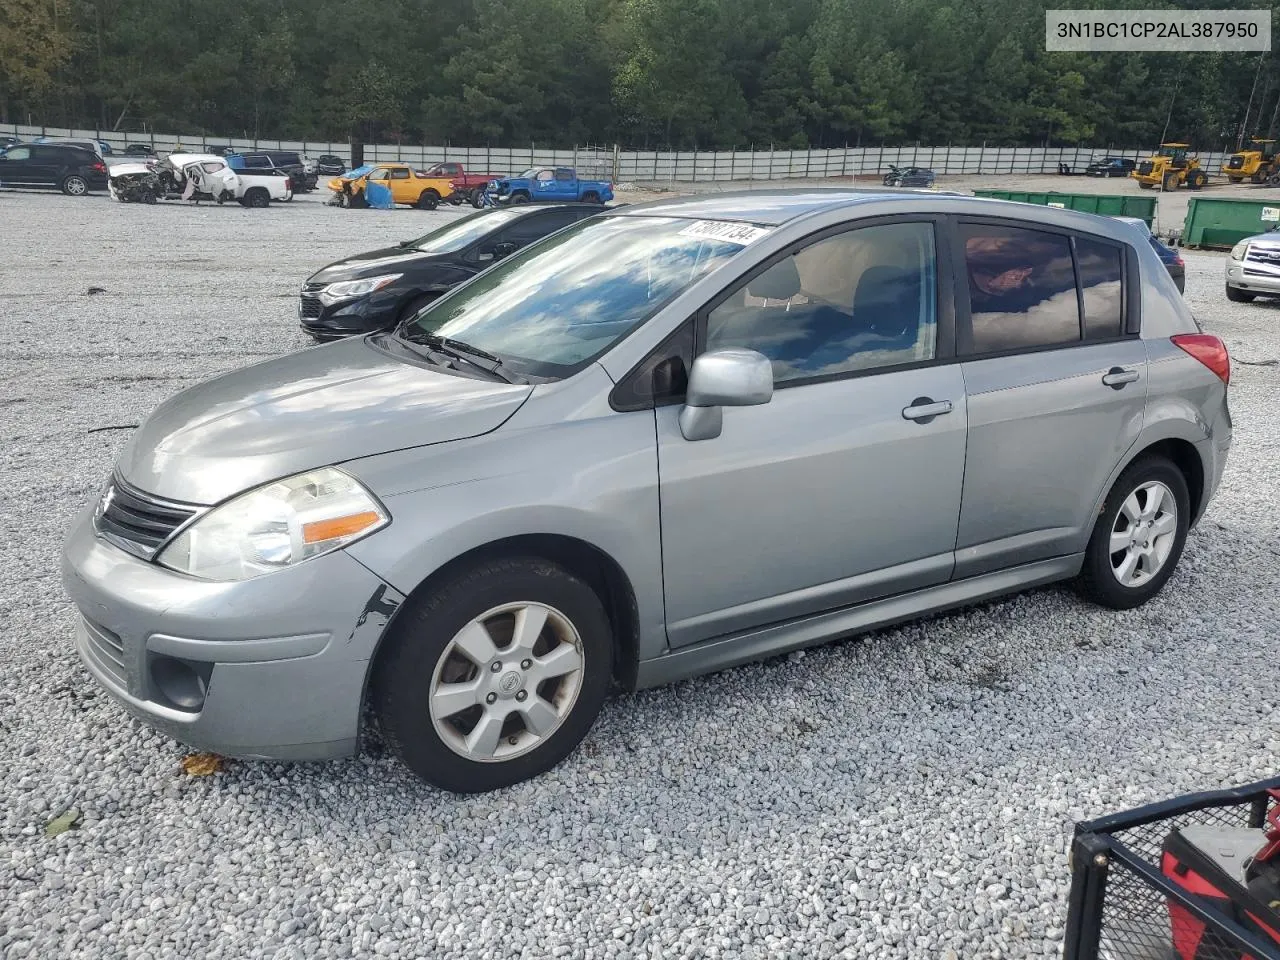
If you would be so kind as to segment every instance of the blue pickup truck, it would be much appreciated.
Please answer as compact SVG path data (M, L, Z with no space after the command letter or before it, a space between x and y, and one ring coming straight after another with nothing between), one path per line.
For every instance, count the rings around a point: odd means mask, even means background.
M576 170L571 168L533 167L516 176L497 179L489 183L485 193L486 200L493 205L519 204L534 201L576 201L602 204L613 199L612 185L609 181L579 179Z

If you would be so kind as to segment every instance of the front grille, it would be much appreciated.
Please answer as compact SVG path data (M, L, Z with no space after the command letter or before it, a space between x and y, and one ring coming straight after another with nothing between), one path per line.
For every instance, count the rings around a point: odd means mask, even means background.
M313 319L319 317L322 311L322 305L316 294L326 286L326 284L309 282L304 284L301 295L299 316L305 319Z
M105 492L95 515L95 525L100 534L123 549L149 560L177 529L197 514L199 508L193 505L162 500L132 488L118 479L114 479Z
M1150 161L1146 161L1138 164L1138 170L1139 174L1146 176L1151 174L1154 168L1154 164Z
M96 665L122 688L128 688L123 640L114 633L86 618L82 617L82 622L86 638L86 652Z
M1256 245L1251 245L1246 248L1244 260L1244 270L1246 274L1251 273L1275 277L1280 274L1280 247L1268 247Z

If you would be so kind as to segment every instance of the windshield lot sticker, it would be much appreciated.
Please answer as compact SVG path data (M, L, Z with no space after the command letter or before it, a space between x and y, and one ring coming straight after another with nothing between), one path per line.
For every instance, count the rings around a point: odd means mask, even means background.
M717 221L697 221L680 231L679 236L692 237L703 239L712 239L744 246L768 234L771 230L744 223Z

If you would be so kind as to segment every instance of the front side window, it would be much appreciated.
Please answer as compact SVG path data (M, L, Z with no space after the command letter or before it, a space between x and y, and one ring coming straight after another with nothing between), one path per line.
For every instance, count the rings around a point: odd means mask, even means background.
M742 241L709 236L703 223L672 217L615 216L588 218L508 258L420 312L401 333L409 341L418 332L453 338L497 355L509 370L532 377L557 378L567 377L599 356L707 272L724 263L743 249Z
M409 245L424 253L441 254L457 252L485 236L526 215L519 207L499 209L473 214L451 223L425 236L412 241Z
M543 170L538 172L537 177L537 182L550 182L553 178L553 172L549 170Z
M369 180L378 181L388 180L390 171L385 168L381 168L375 171L369 176Z
M1080 340L1080 319L1070 238L1061 235L1004 225L960 224L960 232L963 243L972 319L972 351L977 354L1071 343Z
M771 360L776 383L931 360L935 356L937 321L936 257L933 226L929 223L911 222L868 226L822 239L783 259L741 286L709 313L707 321L707 350L739 346L759 351Z

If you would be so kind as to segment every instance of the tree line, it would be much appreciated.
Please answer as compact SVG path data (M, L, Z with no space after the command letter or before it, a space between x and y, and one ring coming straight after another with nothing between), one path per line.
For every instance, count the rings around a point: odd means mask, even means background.
M631 147L692 149L907 144L1148 146L1166 136L1206 148L1234 142L1241 133L1275 135L1280 128L1280 53L1049 54L1044 51L1044 0L366 0L4 0L0 5L0 121L118 130L247 137L505 146L621 143Z

